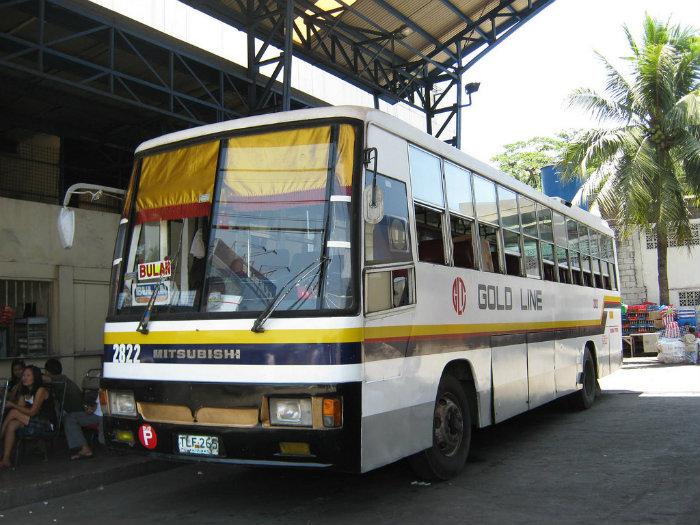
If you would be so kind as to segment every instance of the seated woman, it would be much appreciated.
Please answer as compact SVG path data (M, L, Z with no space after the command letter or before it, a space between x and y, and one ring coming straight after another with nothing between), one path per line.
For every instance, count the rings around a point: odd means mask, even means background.
M8 388L8 392L10 392L14 389L18 389L21 383L22 372L26 366L24 360L20 359L13 359L11 365L11 377L9 381Z
M24 361L21 359L13 359L11 366L11 377L8 383L6 394L6 401L16 401L18 397L18 394L21 383L22 372L26 366ZM5 408L5 412L10 411L6 404Z
M0 432L0 439L4 439L3 455L0 464L0 470L11 467L11 455L17 437L38 436L53 430L52 422L55 418L48 389L43 386L41 370L35 366L28 366L23 370L18 402L8 401L7 405L10 409L3 423Z

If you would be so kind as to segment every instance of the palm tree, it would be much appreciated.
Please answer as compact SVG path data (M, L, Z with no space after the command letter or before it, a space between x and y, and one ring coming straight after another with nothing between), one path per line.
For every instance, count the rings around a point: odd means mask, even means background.
M623 237L636 228L655 229L657 238L658 280L661 304L669 304L667 265L667 251L669 238L683 244L691 238L690 208L700 205L700 34L695 30L657 21L646 15L641 42L637 42L627 27L623 27L631 52L624 69L619 69L600 54L607 76L606 91L602 95L590 89L578 89L569 97L571 105L585 110L597 119L600 128L580 131L565 149L561 168L564 176L588 179L592 188L592 197L603 213L621 227Z

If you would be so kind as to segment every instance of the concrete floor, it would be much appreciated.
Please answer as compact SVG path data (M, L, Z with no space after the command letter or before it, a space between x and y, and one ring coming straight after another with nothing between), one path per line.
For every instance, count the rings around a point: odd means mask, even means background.
M191 465L4 512L0 523L169 523L401 523L408 524L465 523L700 523L700 366L657 366L653 358L626 359L624 369L600 382L604 392L591 410L572 413L563 402L554 403L476 434L469 463L462 474L450 482L428 485L418 483L403 462L360 476L343 475L314 471L258 470L216 465Z

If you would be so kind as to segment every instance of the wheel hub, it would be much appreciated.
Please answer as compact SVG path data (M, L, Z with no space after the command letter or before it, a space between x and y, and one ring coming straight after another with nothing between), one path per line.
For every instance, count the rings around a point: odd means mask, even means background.
M463 415L459 406L450 394L446 393L437 401L434 416L434 444L441 453L446 456L453 456L459 449L463 439Z

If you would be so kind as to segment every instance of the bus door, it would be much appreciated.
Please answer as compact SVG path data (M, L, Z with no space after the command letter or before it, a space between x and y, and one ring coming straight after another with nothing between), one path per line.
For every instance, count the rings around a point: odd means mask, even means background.
M365 334L364 353L366 382L385 380L401 376L404 358L408 351L415 310L415 277L409 229L409 198L407 145L405 141L370 124L368 132L368 148L376 148L376 165L373 160L365 171L363 194L364 236L364 271L363 280L364 290Z

